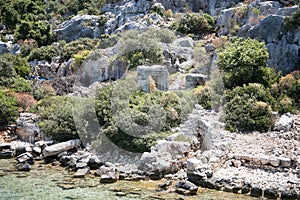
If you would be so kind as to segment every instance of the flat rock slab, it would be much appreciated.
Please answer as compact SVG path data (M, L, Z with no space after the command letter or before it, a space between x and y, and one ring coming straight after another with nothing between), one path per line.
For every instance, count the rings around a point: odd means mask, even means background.
M75 178L83 178L89 171L89 169L87 168L81 168L83 169L78 169L76 173L74 175Z
M46 147L45 148L43 151L44 158L45 157L55 156L64 151L66 151L72 149L81 145L81 141L78 139L74 139L76 140L72 140L56 144Z

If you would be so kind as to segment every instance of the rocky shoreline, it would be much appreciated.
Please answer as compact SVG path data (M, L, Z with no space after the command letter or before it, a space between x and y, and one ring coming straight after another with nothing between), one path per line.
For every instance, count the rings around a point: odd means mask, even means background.
M79 139L53 144L52 142L38 141L32 143L19 141L4 142L0 143L0 159L15 158L18 162L15 167L18 171L31 171L31 165L36 162L51 163L53 165L59 165L74 173L73 178L83 178L91 174L99 178L100 183L114 183L120 180L132 181L167 180L158 185L158 189L167 193L174 192L185 195L196 195L199 187L247 195L254 197L263 197L269 199L300 199L300 147L299 116L288 114L281 117L275 127L275 131L266 133L232 133L223 130L222 123L218 122L219 114L212 111L203 110L201 106L196 106L186 122L172 131L175 132L165 140L160 140L156 146L152 147L151 152L145 152L140 158L139 164L124 164L107 162L100 156L83 147Z

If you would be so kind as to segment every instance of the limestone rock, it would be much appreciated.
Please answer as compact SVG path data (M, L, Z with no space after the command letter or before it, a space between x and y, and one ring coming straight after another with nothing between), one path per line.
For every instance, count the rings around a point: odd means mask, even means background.
M75 178L81 178L85 177L85 175L89 172L89 168L81 168L79 169L78 169L74 175Z
M27 152L25 153L20 155L15 159L20 163L25 163L32 164L34 163L33 159L33 155Z
M294 120L292 116L289 116L285 114L281 116L279 120L275 123L275 130L282 131L289 131L293 125Z
M196 195L198 190L198 187L194 184L188 181L180 181L176 183L176 188L182 189L188 191L187 194L192 195ZM177 193L181 193L183 191L179 190L176 190Z
M65 40L66 42L70 42L82 37L83 38L87 38L85 37L92 38L100 38L101 32L98 26L98 22L97 21L99 18L99 16L91 15L76 15L71 19L60 24L54 31L57 35L58 40Z
M81 141L78 139L74 140L72 140L56 144L46 147L45 148L43 151L44 156L46 157L55 156L64 151L66 151L80 146L81 145Z
M23 141L34 143L35 141L41 139L40 132L38 125L38 117L36 114L30 113L20 113L20 117L18 118L16 122L17 124L17 128L16 132L19 138Z

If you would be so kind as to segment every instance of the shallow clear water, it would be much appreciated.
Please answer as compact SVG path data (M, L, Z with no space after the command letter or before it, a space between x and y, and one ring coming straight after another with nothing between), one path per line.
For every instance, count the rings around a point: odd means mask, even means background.
M220 200L242 199L249 200L254 198L246 196L229 193L210 190L200 189L197 196L183 196L173 193L158 192L157 187L158 181L145 181L137 182L119 181L113 184L99 184L99 177L95 177L91 176L86 178L78 179L71 178L74 172L69 172L64 168L36 163L30 172L20 172L14 171L14 165L17 162L13 160L0 160L0 199L24 199L37 200L44 199L49 199L53 200L58 199L87 199L91 200L96 199L102 200L127 199L180 199L191 200L195 199Z

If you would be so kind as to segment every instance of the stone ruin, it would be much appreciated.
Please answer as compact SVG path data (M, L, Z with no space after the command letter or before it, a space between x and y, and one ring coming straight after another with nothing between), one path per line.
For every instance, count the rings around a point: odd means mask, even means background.
M151 66L138 66L137 69L137 78L138 84L142 86L144 91L147 92L149 92L149 77L151 76L155 82L157 89L165 91L169 90L168 89L168 71L166 67L161 65L153 65Z
M191 89L195 88L200 85L205 85L206 80L207 82L208 77L207 75L201 74L187 74L186 77L186 84L185 89Z

